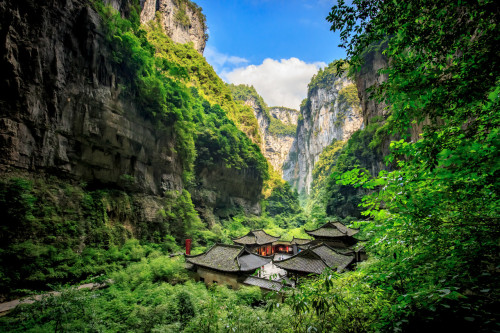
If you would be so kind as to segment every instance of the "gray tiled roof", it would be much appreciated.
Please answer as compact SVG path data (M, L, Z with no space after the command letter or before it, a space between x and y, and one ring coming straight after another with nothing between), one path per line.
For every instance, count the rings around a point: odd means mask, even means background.
M246 235L239 238L233 239L233 242L238 244L247 245L262 245L271 243L278 240L279 238L280 237L275 237L268 234L264 231L262 230L254 230L256 231L251 231Z
M274 264L282 269L296 271L306 273L312 273L321 274L326 267L327 267L326 263L322 260L320 256L313 252L309 250L305 250L296 255L284 260L278 261L274 261Z
M325 263L331 268L334 269L336 268L339 272L345 269L354 260L354 256L351 254L346 254L340 253L335 250L324 244L320 244L311 248L312 251L320 256Z
M334 238L337 237L352 236L358 233L360 230L350 228L346 226L339 222L329 222L321 227L311 231L305 230L307 234L318 237L330 237Z
M268 289L266 290L280 291L282 287L282 285L280 282L274 281L268 279L251 276L249 276L242 282L245 284L253 286L257 286L261 288Z
M324 244L320 244L310 248L298 253L298 254L282 261L274 261L274 264L282 269L307 273L312 273L321 274L327 266L340 272L353 262L354 256L340 253Z
M292 241L290 242L291 244L304 245L309 243L313 240L309 239L305 239L297 238L293 237Z
M216 244L206 252L202 254L194 256L186 256L187 263L222 271L229 272L252 271L272 261L272 258L257 255L246 251L243 246L238 245Z
M267 264L272 261L272 257L268 257L260 256L256 254L246 252L245 254L241 255L238 259L241 271L252 271L258 268Z
M194 256L186 256L186 261L195 265L206 267L222 271L231 272L236 272L240 270L237 260L238 255L243 251L243 246L239 246L222 244L217 244L212 246L208 251L202 254Z

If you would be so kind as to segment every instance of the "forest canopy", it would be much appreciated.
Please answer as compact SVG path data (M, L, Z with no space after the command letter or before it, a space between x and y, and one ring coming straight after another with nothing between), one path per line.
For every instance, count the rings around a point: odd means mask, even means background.
M498 47L500 43L500 8L496 1L367 1L355 0L350 4L340 0L327 17L333 31L340 31L342 47L346 48L349 57L347 61L355 73L361 68L366 51L385 43L383 52L389 60L388 67L379 71L389 78L372 89L373 98L388 105L387 134L398 135L403 139L391 142L391 153L385 160L396 167L390 172L382 171L376 178L363 168L355 168L336 178L337 184L363 187L373 193L363 198L364 215L372 218L363 224L363 229L370 238L369 247L376 261L366 268L366 280L384 289L397 305L393 310L394 322L384 329L420 331L424 329L440 327L463 329L474 322L474 331L487 331L496 326L497 317L492 309L498 306L498 294L499 184L499 123L500 55Z

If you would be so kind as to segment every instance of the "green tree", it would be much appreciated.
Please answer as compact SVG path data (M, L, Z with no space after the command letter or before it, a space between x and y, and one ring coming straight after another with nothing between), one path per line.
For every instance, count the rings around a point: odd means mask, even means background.
M179 320L181 323L182 327L185 327L190 320L195 316L195 311L194 306L192 302L191 297L186 291L182 291L177 295L176 299L177 305L178 310Z
M377 100L387 102L391 113L387 130L406 139L391 143L391 155L386 159L397 167L393 172L382 172L375 178L358 167L338 178L338 183L344 185L363 186L374 193L363 199L366 213L374 219L365 224L364 230L371 236L370 249L377 260L367 268L371 282L393 295L393 324L387 323L384 329L417 331L443 329L486 331L492 330L499 317L492 311L499 296L499 280L490 270L498 265L499 212L499 123L500 59L497 46L500 42L500 9L496 1L369 1L355 0L349 5L340 0L327 18L332 24L332 30L341 30L342 45L347 48L350 63L356 70L362 63L363 51L384 39L386 46L385 53L390 59L389 66L383 71L389 78L374 90Z

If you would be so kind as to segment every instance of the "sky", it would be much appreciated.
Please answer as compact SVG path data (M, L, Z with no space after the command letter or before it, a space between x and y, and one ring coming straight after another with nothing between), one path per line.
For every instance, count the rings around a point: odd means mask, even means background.
M334 0L193 0L202 8L207 20L209 38L204 53L205 57L223 80L229 83L253 85L269 106L285 106L298 109L301 101L307 95L307 84L318 69L337 59L345 57L345 51L337 46L339 42L338 33L330 32L330 25L325 19L335 2Z

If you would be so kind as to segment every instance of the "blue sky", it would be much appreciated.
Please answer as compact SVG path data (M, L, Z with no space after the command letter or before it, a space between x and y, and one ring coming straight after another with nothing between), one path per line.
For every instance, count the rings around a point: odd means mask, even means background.
M269 105L281 105L298 108L300 101L305 97L309 80L319 67L324 66L334 60L345 56L345 50L338 48L338 33L334 33L329 30L330 24L324 20L335 1L331 0L193 0L201 7L207 18L208 32L210 36L205 51L205 56L217 72L226 82L252 84L263 97Z

